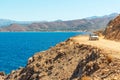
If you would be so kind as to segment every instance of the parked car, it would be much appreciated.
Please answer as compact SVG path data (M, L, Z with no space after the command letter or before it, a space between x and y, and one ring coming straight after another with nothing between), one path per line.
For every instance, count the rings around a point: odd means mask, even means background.
M99 36L96 34L93 33L89 35L89 40L99 40Z

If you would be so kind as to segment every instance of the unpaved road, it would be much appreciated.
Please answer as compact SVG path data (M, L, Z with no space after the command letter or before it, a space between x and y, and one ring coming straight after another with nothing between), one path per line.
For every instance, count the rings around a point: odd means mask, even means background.
M73 37L72 39L77 42L77 43L90 45L101 49L108 55L112 56L114 58L119 58L120 60L120 42L113 41L111 40L107 40L102 37L98 38L100 39L96 41L91 41L89 40L89 36L75 36L77 37Z

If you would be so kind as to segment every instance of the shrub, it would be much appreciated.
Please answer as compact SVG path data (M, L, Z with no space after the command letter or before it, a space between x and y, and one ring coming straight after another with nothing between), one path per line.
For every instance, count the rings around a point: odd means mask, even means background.
M93 80L88 76L84 76L80 79L83 80Z

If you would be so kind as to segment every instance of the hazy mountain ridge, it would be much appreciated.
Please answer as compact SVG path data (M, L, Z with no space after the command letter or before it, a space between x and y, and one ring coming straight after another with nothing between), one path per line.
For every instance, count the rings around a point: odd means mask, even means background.
M7 19L0 19L0 27L7 27L13 24L25 25L25 26L33 23L35 21L18 21Z
M105 28L109 21L113 19L118 15L117 13L113 13L113 14L102 16L100 17L99 15L98 17L96 16L86 18L82 19L72 20L66 21L58 20L51 22L45 22L47 21L43 22L33 22L35 21L31 22L24 22L24 21L22 22L10 21L8 26L6 27L2 27L1 26L0 31L91 31L99 29ZM16 26L13 24L17 24ZM14 27L10 27L12 26L14 25ZM21 25L21 29L20 27ZM17 28L18 26L18 30Z
M0 19L0 27L4 27L9 25L15 23L16 21L5 19Z

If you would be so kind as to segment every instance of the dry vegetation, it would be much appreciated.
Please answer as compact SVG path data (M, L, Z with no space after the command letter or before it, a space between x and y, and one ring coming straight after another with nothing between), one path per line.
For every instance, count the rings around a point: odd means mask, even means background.
M46 51L38 53L36 53L33 57L29 58L28 63L25 68L21 68L17 70L11 72L6 78L6 80L102 80L104 79L109 80L117 78L115 76L120 76L120 60L113 57L113 59L112 60L111 56L106 56L106 52L105 54L104 51L94 46L83 44L82 43L77 41L72 38L71 38L64 42L60 43ZM119 77L117 77L118 80L120 79Z

